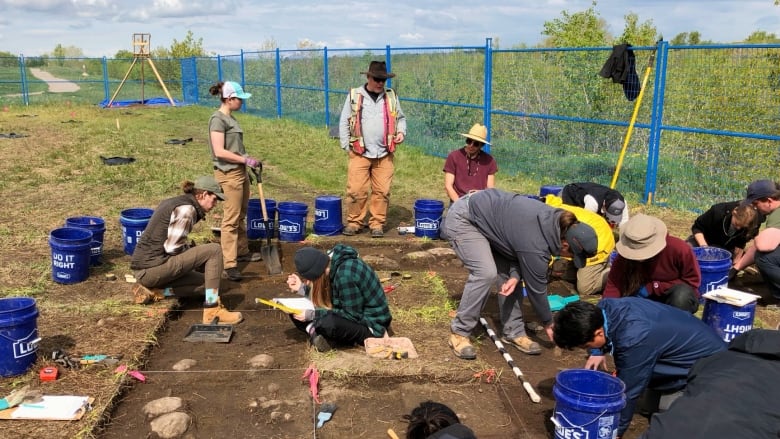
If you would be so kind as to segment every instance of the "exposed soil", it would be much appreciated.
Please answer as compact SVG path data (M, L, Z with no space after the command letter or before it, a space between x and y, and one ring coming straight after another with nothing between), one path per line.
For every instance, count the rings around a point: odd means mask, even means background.
M198 301L184 301L159 334L144 371L147 381L130 389L116 408L101 438L143 438L151 431L141 408L149 401L169 395L184 398L193 421L185 437L352 438L383 438L391 428L402 437L406 427L401 417L425 399L448 403L481 439L515 437L544 438L553 436L550 418L554 404L552 389L555 375L562 369L582 366L585 352L560 352L543 336L537 340L546 348L540 356L527 356L513 349L509 352L543 399L534 405L482 327L474 331L479 340L478 361L457 360L446 345L449 316L439 316L432 322L397 317L393 325L396 336L410 337L420 358L398 360L369 358L362 348L342 349L335 353L319 354L309 347L305 336L295 329L285 314L254 303L255 297L269 298L288 295L284 282L287 274L268 277L261 262L247 265L242 271L254 277L232 287L223 297L228 307L243 311L246 321L238 325L229 344L182 342L190 324L199 323L201 315ZM435 247L445 247L447 243L392 236L378 242L362 235L345 241L359 249L361 256L373 262L381 278L395 271L410 274L412 279L388 281L398 287L388 295L394 313L437 304L428 280L433 272L443 279L452 298L457 300L466 276L458 260L448 256L412 260L405 256L410 252ZM320 429L314 429L317 407L302 376L309 365L315 365L320 373L320 400L337 403L338 408L331 421ZM259 353L273 355L273 365L267 369L249 367L248 360ZM290 256L302 243L283 243L282 250L285 273L292 271ZM638 437L648 423L638 414L625 438ZM199 363L187 372L173 372L172 365L184 358L195 359ZM498 333L495 301L489 303L484 314ZM777 312L760 307L759 320L777 322ZM756 279L740 278L740 289L760 289ZM345 238L325 238L313 244L324 249ZM565 296L567 286L559 282L550 289ZM492 370L496 378L487 380Z

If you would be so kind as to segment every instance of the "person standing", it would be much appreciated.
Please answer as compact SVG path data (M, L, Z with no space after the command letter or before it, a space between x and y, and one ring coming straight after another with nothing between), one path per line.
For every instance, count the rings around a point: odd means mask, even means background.
M218 200L225 201L225 195L216 180L210 176L202 176L194 182L186 181L182 184L183 195L164 200L157 206L144 232L140 237L133 253L130 267L133 271L137 282L132 289L136 303L145 304L159 300L164 296L160 289L172 289L174 295L183 296L205 293L203 323L210 324L215 317L222 324L236 324L243 320L242 313L226 311L219 299L220 282L223 263L222 249L218 243L211 243L195 246L187 238L194 225L205 218L206 214L213 209Z
M740 259L747 243L755 237L764 218L754 207L741 200L714 204L705 212L696 218L691 228L692 235L686 241L694 247L701 247L712 246L724 249L732 253L734 263Z
M326 253L312 247L301 248L295 254L294 261L297 273L288 276L287 284L291 291L305 296L311 300L315 308L292 315L294 325L309 335L311 343L319 352L329 351L334 344L349 345L363 345L365 339L372 337L383 337L388 330L392 320L386 296L380 281L375 271L359 257L357 251L349 246L338 244Z
M643 214L633 216L621 229L619 240L616 245L618 255L613 262L603 294L603 298L616 298L628 296L637 296L660 302L693 313L697 312L699 305L699 294L698 290L701 280L700 268L692 249L686 242L667 233L667 228L663 221L655 217Z
M209 90L211 95L220 96L221 104L218 110L213 113L209 120L209 144L215 177L225 192L227 199L223 206L223 213L220 236L224 262L224 272L231 281L242 281L242 276L237 262L253 262L261 260L261 253L249 251L246 224L246 218L250 193L250 182L247 169L259 167L261 162L247 154L243 141L243 131L232 113L240 109L244 101L250 98L252 94L244 92L241 86L235 82L230 81L216 83Z
M565 185L561 192L561 196L564 204L581 207L604 216L612 227L621 227L629 218L629 210L624 198L621 193L609 187L600 184L589 182L579 182Z
M466 139L466 145L448 154L443 169L445 176L445 190L452 203L469 191L486 189L495 187L495 175L498 170L497 165L493 157L481 149L486 145L491 145L487 140L487 128L480 124L474 124L468 133L461 133Z
M547 271L551 255L571 257L576 268L582 268L587 258L594 256L597 250L597 238L593 228L578 221L573 213L552 207L524 196L495 189L488 189L464 195L451 205L441 227L442 238L447 239L469 273L455 317L452 321L449 345L457 357L468 360L476 359L476 352L469 339L471 333L479 322L480 314L486 303L493 283L499 287L498 302L504 342L512 345L525 354L536 355L541 353L540 345L527 336L523 322L522 303L523 298L522 287L517 288L521 280L525 283L528 297L548 336L552 339L552 316L547 296Z
M346 196L347 212L347 223L342 233L349 236L361 232L366 215L369 211L371 216L368 222L372 237L383 237L394 170L394 153L397 146L403 142L406 136L406 119L395 91L385 87L387 79L395 77L394 73L387 73L386 62L372 61L367 71L360 73L366 75L367 81L363 86L351 89L344 104L340 118L339 131L341 148L348 152L348 162ZM369 187L371 191L369 202Z
M734 272L743 270L755 262L756 266L774 298L780 301L780 185L771 180L756 180L748 186L745 202L750 204L758 210L761 214L766 215L766 227L755 237L753 246L748 248L742 258L733 265Z
M553 340L557 346L566 349L582 348L589 349L591 354L584 367L588 369L606 369L606 354L612 355L615 363L617 377L625 383L626 404L621 412L617 437L621 437L629 427L636 407L650 413L666 410L673 400L682 394L689 371L696 361L725 350L727 345L712 329L699 319L681 310L659 303L634 297L619 299L602 299L597 305L584 301L569 303L556 315Z

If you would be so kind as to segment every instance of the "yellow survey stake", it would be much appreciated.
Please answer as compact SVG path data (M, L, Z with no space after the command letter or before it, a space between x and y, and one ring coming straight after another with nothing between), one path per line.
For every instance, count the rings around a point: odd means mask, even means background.
M256 298L255 301L257 303L261 303L272 307L280 310L286 313L291 314L301 314L302 310L291 308L279 303L260 298Z

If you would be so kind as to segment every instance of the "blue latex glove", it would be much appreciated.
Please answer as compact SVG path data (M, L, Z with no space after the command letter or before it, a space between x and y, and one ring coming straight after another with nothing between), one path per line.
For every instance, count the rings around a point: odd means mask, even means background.
M649 293L646 288L646 286L643 286L638 290L637 295L637 296L645 298L649 297L650 294Z
M325 422L329 421L332 417L332 413L326 412L319 412L317 416L317 420L318 420L316 427L321 428Z

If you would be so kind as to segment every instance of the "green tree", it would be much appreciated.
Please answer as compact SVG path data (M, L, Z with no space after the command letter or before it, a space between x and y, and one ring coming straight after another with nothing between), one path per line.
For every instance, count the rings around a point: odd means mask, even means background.
M653 20L648 20L640 24L638 14L631 12L625 16L625 27L623 33L618 40L621 42L629 43L635 46L649 46L654 45L657 40L657 30L653 24Z
M607 45L611 38L607 30L606 23L595 10L596 2L594 1L589 9L584 11L571 13L565 10L561 12L562 17L544 22L542 34L548 37L542 44L546 47L595 47Z
M697 31L693 31L689 33L687 32L679 33L670 41L671 45L697 45L702 43L701 38L701 34Z
M199 38L196 40L192 31L188 30L186 35L183 41L174 40L170 47L170 51L169 55L174 58L180 58L199 57L206 56L206 52L203 48L203 39Z
M755 31L745 39L745 43L776 43L780 42L780 39L773 33L768 33L765 31Z

